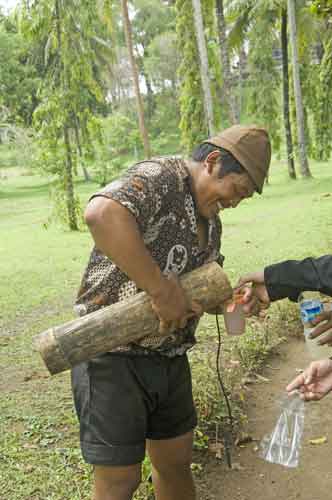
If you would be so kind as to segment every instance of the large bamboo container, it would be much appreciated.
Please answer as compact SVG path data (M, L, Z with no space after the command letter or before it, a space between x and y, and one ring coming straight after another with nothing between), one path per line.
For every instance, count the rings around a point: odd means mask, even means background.
M128 299L103 308L90 314L51 328L35 337L35 344L51 374L55 374L71 368L75 365L118 347L158 332L159 322L152 309L150 298L146 293L142 292ZM213 309L232 296L232 288L226 275L222 269L217 263L213 262L205 265L181 277L180 281L188 296L201 304L204 310Z

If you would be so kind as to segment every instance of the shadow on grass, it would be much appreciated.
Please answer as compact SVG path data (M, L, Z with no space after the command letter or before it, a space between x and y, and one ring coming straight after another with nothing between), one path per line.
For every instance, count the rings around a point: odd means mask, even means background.
M52 187L52 181L39 184L28 186L23 186L11 187L9 190L6 186L4 190L0 190L0 199L5 200L19 199L26 198L26 199L47 196L49 195L50 188ZM82 180L84 179L75 181L75 186L81 189L82 187L86 188L91 185L91 192L96 191L97 182L94 180L88 181Z
M50 183L43 183L43 184L27 187L26 186L22 187L17 187L14 189L2 191L0 189L0 199L6 199L10 200L10 199L33 198L47 195L50 187Z

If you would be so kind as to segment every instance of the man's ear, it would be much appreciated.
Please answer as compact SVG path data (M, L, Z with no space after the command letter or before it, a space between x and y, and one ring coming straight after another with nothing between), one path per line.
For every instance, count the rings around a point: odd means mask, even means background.
M220 152L221 151L215 150L211 152L210 152L206 158L203 165L207 167L209 173L212 173L213 170L216 165L217 161L219 160L221 155Z

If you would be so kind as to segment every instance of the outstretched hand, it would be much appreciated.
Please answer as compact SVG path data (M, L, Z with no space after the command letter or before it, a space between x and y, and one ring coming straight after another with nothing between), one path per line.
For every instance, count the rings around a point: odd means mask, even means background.
M286 392L291 393L296 390L299 390L301 398L306 401L316 401L321 399L332 390L332 360L328 359L323 359L325 360L314 361L286 387Z
M264 271L258 271L242 276L237 283L236 290L243 290L243 308L244 312L248 315L257 315L262 309L266 309L270 305L270 301L268 293L265 285L264 278Z

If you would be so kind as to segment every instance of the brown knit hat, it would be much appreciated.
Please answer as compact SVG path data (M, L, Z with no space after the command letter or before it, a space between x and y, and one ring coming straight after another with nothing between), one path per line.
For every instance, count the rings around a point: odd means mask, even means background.
M262 193L265 178L267 174L271 158L271 146L268 134L266 130L255 125L246 126L240 125L235 125L226 129L217 135L208 139L204 142L223 148L231 153L247 172L256 186L258 193Z

